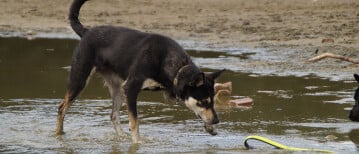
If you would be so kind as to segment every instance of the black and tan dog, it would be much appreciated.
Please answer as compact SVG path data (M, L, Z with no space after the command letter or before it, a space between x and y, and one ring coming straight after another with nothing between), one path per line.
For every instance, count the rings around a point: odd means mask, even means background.
M81 7L87 0L74 0L70 9L69 18L72 29L82 38L73 54L70 74L68 80L67 91L65 97L58 110L57 125L56 134L63 134L63 123L65 114L71 104L86 85L90 74L94 70L102 75L108 87L112 97L113 103L111 118L116 131L119 136L124 135L119 122L119 111L122 102L126 102L128 111L129 123L133 142L139 142L139 124L137 112L137 97L143 86L145 81L150 79L160 84L164 89L172 98L183 101L187 107L195 112L195 114L203 120L207 132L213 135L216 135L213 125L219 122L214 107L213 97L214 95L214 80L220 75L223 70L209 74L204 74L192 61L188 54L186 54L181 46L173 40L167 37L158 34L146 33L122 27L106 26L101 26L88 29L81 24L78 18Z
M350 120L354 121L359 122L359 85L355 92L354 96L355 104L350 112L349 117ZM359 84L359 76L358 74L354 74L355 81L356 80Z

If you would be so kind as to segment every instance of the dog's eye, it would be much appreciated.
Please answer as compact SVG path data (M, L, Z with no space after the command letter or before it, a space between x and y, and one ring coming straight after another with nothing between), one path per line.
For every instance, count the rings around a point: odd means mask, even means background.
M204 107L205 106L203 102L199 101L201 102L197 102L196 105L199 107Z
M208 107L210 103L210 98L205 98L207 99L203 99L200 101L196 103L198 104L195 104L199 107Z
M209 98L205 98L207 99L202 99L201 103L202 102L205 102L207 104L212 100Z

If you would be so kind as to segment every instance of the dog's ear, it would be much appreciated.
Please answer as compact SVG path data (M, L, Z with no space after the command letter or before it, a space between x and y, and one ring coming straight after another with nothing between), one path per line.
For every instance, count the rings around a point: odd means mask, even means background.
M194 87L198 87L204 84L205 76L205 74L203 73L198 74L197 76L195 76L194 80L190 81L188 85Z
M199 71L198 69L193 66L189 67L187 67L184 69L182 71L178 76L176 80L176 82L174 82L175 88L174 90L177 96L183 98L185 94L184 92L186 88L186 87L191 86L196 87L194 86L199 86L202 84L204 84L204 74Z
M206 75L208 79L213 80L214 80L220 76L221 74L222 73L226 70L224 69L217 71Z
M355 81L356 80L359 84L359 75L358 74L354 74Z

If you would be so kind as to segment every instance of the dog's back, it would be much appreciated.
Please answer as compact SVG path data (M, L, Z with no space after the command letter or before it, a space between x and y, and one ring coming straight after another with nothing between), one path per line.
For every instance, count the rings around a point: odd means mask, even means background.
M141 69L142 74L146 75L146 78L151 78L159 82L163 82L158 75L168 75L172 78L174 76L172 67L178 67L186 64L191 63L191 59L175 41L167 37L161 35L141 32L136 30L130 29L124 27L104 26L100 26L89 29L83 36L80 42L79 46L88 46L92 51L85 50L82 54L95 54L88 57L95 57L96 59L94 65L97 71L106 73L106 71L117 72L122 79L126 79L129 73L133 71L132 69L141 66L142 70ZM170 83L160 83L163 84L172 84Z

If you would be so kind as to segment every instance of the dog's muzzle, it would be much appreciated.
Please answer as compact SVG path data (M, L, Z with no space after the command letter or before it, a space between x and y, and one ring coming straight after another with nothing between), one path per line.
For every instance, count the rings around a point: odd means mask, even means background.
M219 123L219 121L216 115L213 120L212 119L211 123L206 123L205 121L204 127L206 131L207 132L212 135L214 136L218 134L216 128L215 129L214 125Z
M213 125L205 124L204 127L206 131L210 134L214 136L218 134L214 126Z

